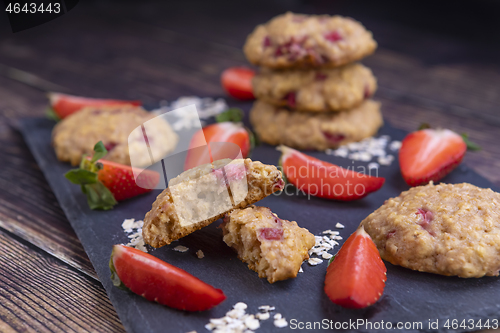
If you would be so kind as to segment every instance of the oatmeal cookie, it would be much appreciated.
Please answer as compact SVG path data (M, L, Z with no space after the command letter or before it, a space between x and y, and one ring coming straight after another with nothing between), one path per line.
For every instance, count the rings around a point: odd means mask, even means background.
M377 46L370 32L365 29L360 23L350 18L336 16L320 15L322 16L296 14L290 12L276 17L265 24L259 25L248 37L244 46L244 52L248 60L253 64L277 69L284 68L336 67L359 60L373 53Z
M262 141L272 145L282 144L299 149L324 150L328 148L335 148L349 142L359 141L363 139L374 135L382 125L383 121L380 109L380 103L370 100L366 100L359 106L353 109L339 112L321 113L317 114L292 111L283 107L277 107L261 101L255 102L250 114L250 120L256 133Z
M248 264L249 268L257 272L260 278L266 278L271 283L296 277L303 261L309 258L308 252L315 244L315 236L306 229L299 227L296 222L281 219L268 208L251 206L244 209L237 209L227 214L221 227L223 231L223 239L226 244L237 251L239 259Z
M352 108L358 106L366 99L373 95L377 87L376 79L370 69L360 64L355 63L338 68L314 70L297 70L279 71L263 70L253 78L253 90L256 98L277 106L286 106L303 111L316 112L338 111Z
M157 248L168 244L210 224L223 216L229 211L236 208L243 208L260 200L278 190L282 189L284 185L281 173L275 166L262 164L261 162L248 159L222 160L196 167L184 172L169 182L169 187L159 194L151 209L144 218L143 237L146 243Z
M141 154L134 153L134 166L139 167L151 164L147 148L144 144L144 138L140 130L138 140L131 142L133 146L129 147L129 136L137 128L156 116L139 107L125 105L127 106L111 106L87 107L61 120L54 128L52 134L52 141L58 160L65 162L69 162L73 165L78 165L84 154L92 155L94 145L101 140L109 152L103 159L127 165L131 165L129 148L132 149L137 145ZM149 123L147 133L151 152L156 156L163 156L174 150L179 138L167 122L158 118L153 122ZM141 159L142 154L147 158Z
M466 278L488 276L498 276L500 267L500 194L488 189L483 189L467 183L457 184L444 184L434 185L432 182L426 186L414 187L395 198L389 199L378 209L367 217L362 224L377 246L383 259L397 265L420 271Z

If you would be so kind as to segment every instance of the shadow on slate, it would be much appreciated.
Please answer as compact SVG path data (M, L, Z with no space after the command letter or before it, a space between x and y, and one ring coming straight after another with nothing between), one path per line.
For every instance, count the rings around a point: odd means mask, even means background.
M386 263L388 278L384 294L379 302L369 308L361 310L344 309L330 302L323 291L326 262L314 267L303 264L304 273L300 273L296 279L278 282L272 285L247 268L246 264L238 260L235 253L223 243L218 221L168 246L149 250L153 255L183 269L217 288L222 288L228 299L212 310L198 313L188 313L171 309L148 301L139 296L113 287L108 266L112 245L127 242L127 238L120 225L125 218L143 219L159 192L159 190L121 203L111 211L93 211L88 208L85 198L77 186L69 184L62 175L70 169L69 165L58 162L51 144L51 131L55 122L40 118L22 119L21 129L26 141L87 253L122 322L128 332L186 332L194 330L204 332L209 319L222 317L237 302L242 301L248 304L248 313L257 313L259 305L271 305L289 321L295 318L299 322L320 322L324 319L330 324L362 320L366 320L372 323L389 322L395 327L397 322L422 322L422 328L391 331L431 331L428 326L429 321L439 320L439 331L449 331L443 327L447 319L458 319L459 323L464 319L496 319L500 311L500 280L492 276L479 279L463 279L416 272ZM379 175L387 179L382 189L358 201L345 203L315 198L308 199L306 195L280 196L273 195L261 201L259 205L268 206L282 218L296 221L316 235L327 229L334 229L338 221L346 226L340 233L345 239L357 228L359 222L380 206L386 199L397 196L408 187L400 176L397 160L390 166L380 168ZM481 187L490 187L498 191L493 185L463 164L442 181L450 183L468 182ZM277 165L280 154L275 148L265 144L255 148L252 158L264 163ZM365 166L369 163L357 162L312 151L311 155L345 167ZM378 134L388 134L393 139L402 140L406 132L385 125ZM273 319L261 322L261 332L283 332L291 329L278 329L273 326ZM189 252L179 253L171 249L178 245L188 246ZM350 328L342 331L374 331L363 325L354 329ZM195 253L200 249L205 253L205 258L198 259ZM240 104L244 108L248 110L250 104ZM458 331L467 331L459 327Z

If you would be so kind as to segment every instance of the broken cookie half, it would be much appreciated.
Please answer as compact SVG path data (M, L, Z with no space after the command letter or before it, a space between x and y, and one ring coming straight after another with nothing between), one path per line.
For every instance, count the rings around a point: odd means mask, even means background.
M253 205L244 209L236 209L227 214L221 227L224 235L223 239L226 244L237 251L239 259L248 264L249 268L257 272L260 278L266 278L270 283L296 277L303 261L309 258L308 252L315 244L315 236L306 229L299 227L295 221L282 220L267 207L258 207Z
M146 243L157 248L168 244L210 224L220 218L233 209L246 207L268 196L274 192L283 189L284 183L280 171L274 166L247 159L224 159L190 169L169 181L169 186L157 198L144 218L143 237Z

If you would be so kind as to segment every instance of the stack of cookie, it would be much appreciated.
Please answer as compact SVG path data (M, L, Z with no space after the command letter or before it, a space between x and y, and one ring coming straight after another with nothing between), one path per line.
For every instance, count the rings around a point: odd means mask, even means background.
M274 18L266 24L257 26L247 39L244 49L247 59L252 63L262 68L253 80L254 93L257 99L251 111L250 119L257 134L262 141L273 145L284 144L295 148L323 150L363 139L374 135L383 124L379 103L369 99L374 93L377 87L376 80L370 69L355 62L374 52L377 46L370 33L357 21L339 16L321 16L293 14L289 12Z

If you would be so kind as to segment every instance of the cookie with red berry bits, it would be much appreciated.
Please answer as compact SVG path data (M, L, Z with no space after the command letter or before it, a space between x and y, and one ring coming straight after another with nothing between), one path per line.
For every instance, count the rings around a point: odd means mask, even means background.
M358 106L349 110L338 112L325 112L321 113L301 112L282 107L278 107L261 101L256 101L250 113L250 120L256 133L261 141L274 145L283 144L298 149L323 150L330 148L336 148L346 143L359 141L374 135L383 124L383 119L380 110L380 103L368 99Z
M306 229L299 227L296 222L281 219L268 208L264 207L250 206L244 209L237 209L227 214L221 227L223 231L223 239L226 244L237 251L239 259L248 264L249 268L257 272L260 278L266 278L270 283L296 277L303 261L309 258L308 252L315 244L315 236Z
M168 188L158 195L152 206L151 210L145 215L142 233L145 243L157 248L168 244L210 224L222 217L228 212L234 209L246 207L261 200L275 192L283 189L284 183L281 173L274 165L268 165L248 159L223 159L189 169L169 181Z
M373 53L377 45L370 32L361 24L353 19L340 16L316 15L305 15L288 12L272 19L265 24L259 25L248 37L244 46L244 52L247 58L252 64L277 69L281 68L330 67L338 67L361 59Z
M352 108L358 106L366 99L373 95L377 87L377 82L371 70L361 64L356 63L332 69L273 71L264 69L253 78L253 92L257 98L277 106L287 106L301 111L316 112L338 111Z
M361 222L365 230L371 237L379 249L382 258L394 264L419 271L466 278L489 276L498 276L500 268L500 194L489 189L483 189L467 183L457 184L443 184L435 185L431 182L427 185L412 188L399 196L388 200L378 209Z
M109 153L103 159L126 165L131 165L131 153L134 159L134 166L147 166L151 164L150 153L154 156L164 156L173 151L178 143L178 136L167 122L140 107L128 105L119 105L115 106L97 106L87 107L66 117L55 126L52 132L52 141L58 160L65 162L70 162L73 166L78 165L84 155L93 155L94 147L97 142L102 141ZM147 129L148 147L144 142L144 130L137 130L147 122Z

